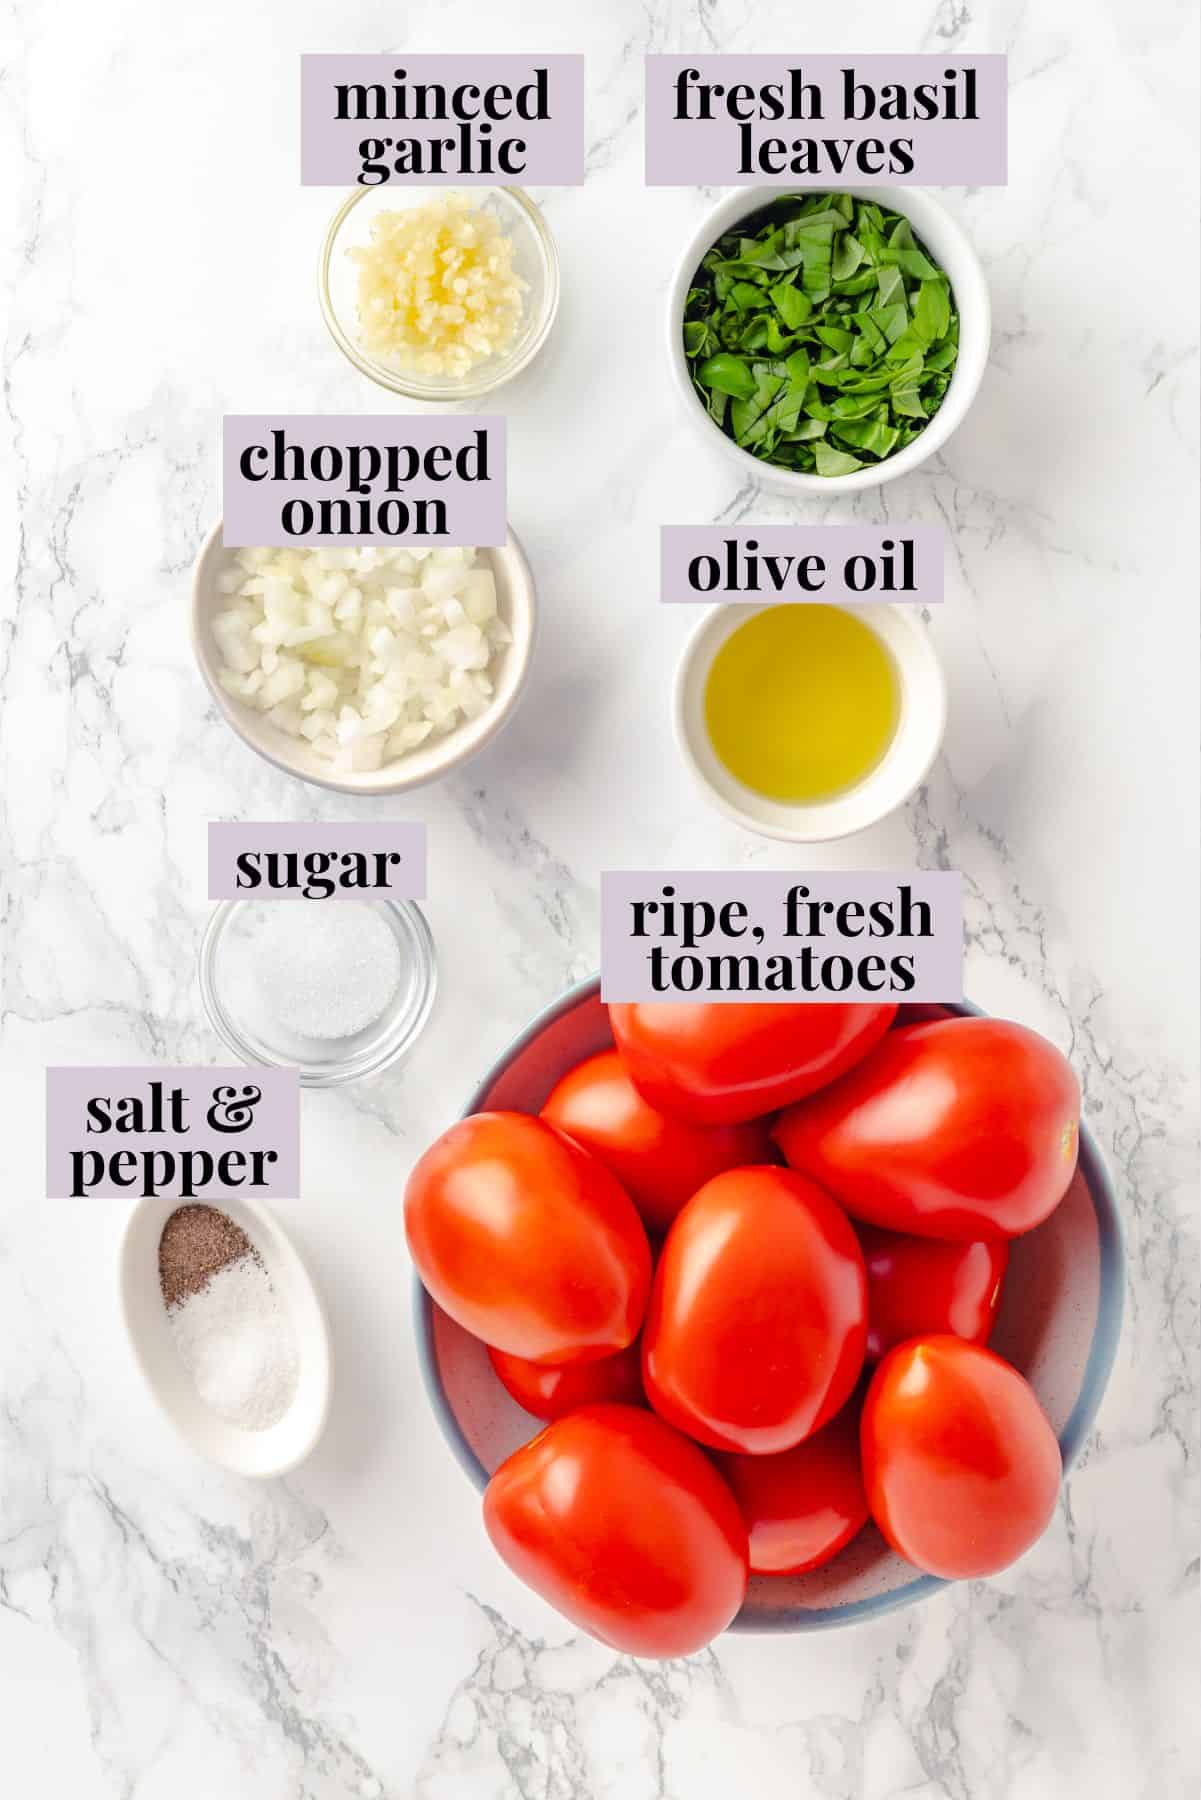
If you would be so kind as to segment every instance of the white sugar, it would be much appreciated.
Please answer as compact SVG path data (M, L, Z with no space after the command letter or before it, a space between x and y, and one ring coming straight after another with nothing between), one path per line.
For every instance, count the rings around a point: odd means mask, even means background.
M276 1028L308 1040L337 1040L351 1037L376 1022L393 1002L402 978L401 953L394 934L377 908L365 903L326 900L279 903L256 907L249 912L242 928L241 959L263 1014Z
M298 1381L298 1357L292 1326L278 1299L265 1266L256 1254L243 1255L216 1272L202 1289L168 1309L168 1319L179 1354L203 1401L224 1420L250 1430L264 1430L281 1419L294 1398Z

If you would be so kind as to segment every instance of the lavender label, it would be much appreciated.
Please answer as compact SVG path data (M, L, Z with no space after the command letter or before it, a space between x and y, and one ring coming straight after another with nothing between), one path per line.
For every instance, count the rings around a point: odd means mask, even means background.
M943 600L943 536L940 526L880 526L855 524L842 526L775 526L734 528L719 526L661 526L661 600L665 602L861 602L885 600L932 604Z
M519 181L522 185L572 186L585 178L584 59L579 55L480 55L305 55L301 56L302 185L381 185L386 183L475 185Z
M47 1069L47 1198L164 1196L184 1200L218 1199L224 1195L275 1199L295 1196L299 1190L299 1078L296 1070L236 1067L60 1067Z
M645 179L649 185L775 185L791 187L844 187L876 180L891 184L1002 185L1007 182L1007 75L1004 55L953 57L938 55L809 56L794 59L783 55L650 55L646 59Z
M506 424L501 416L329 415L225 415L222 442L223 532L226 547L344 546L356 544L497 546L506 541Z
M955 872L866 872L817 874L759 870L739 872L610 872L602 875L602 999L618 1003L689 999L721 1002L875 1000L946 1002L962 1000L963 925L961 876Z
M326 824L279 822L214 821L208 827L208 895L212 900L254 899L423 898L426 891L427 857L426 828L420 823L374 824L368 823Z

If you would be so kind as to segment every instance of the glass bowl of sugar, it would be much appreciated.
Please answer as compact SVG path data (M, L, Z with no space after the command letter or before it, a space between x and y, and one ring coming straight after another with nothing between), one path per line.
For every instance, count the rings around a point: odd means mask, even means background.
M200 985L210 1023L228 1048L243 1062L297 1068L303 1086L329 1087L381 1072L410 1050L430 1014L436 989L436 962L432 937L423 913L413 902L390 900L228 900L215 907L200 950Z

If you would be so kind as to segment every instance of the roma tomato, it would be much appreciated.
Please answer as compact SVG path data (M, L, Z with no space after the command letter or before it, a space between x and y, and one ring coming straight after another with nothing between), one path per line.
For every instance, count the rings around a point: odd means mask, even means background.
M579 1063L555 1086L540 1115L596 1156L622 1182L649 1229L662 1235L687 1200L711 1177L731 1167L775 1160L765 1125L761 1122L707 1127L691 1125L660 1113L638 1094L617 1051L607 1051Z
M914 1337L950 1333L973 1342L986 1343L995 1322L1009 1253L1007 1239L950 1242L910 1236L860 1224L857 1232L864 1255L868 1285L867 1359L875 1362L896 1344Z
M564 1363L610 1355L631 1343L641 1324L650 1282L651 1258L646 1234L632 1202L609 1171L569 1139L535 1117L508 1111L476 1114L449 1128L416 1164L405 1191L405 1227L410 1250L424 1284L438 1304L463 1327L501 1350L539 1362Z
M643 1380L649 1402L666 1420L712 1447L761 1455L785 1450L817 1431L847 1401L863 1363L866 1328L866 1279L859 1245L844 1213L820 1188L794 1172L770 1166L724 1172L705 1185L679 1214L666 1239L657 1268L643 1336Z
M898 1345L881 1361L868 1390L860 1426L863 1470L870 1511L884 1536L901 1556L929 1574L951 1579L982 1577L1004 1569L1035 1542L1053 1516L1063 1469L1057 1439L1030 1386L1014 1368L986 1348L952 1336L935 1336Z
M783 1575L805 1572L829 1561L865 1526L869 1515L860 1466L858 1408L853 1403L813 1436L788 1451L766 1456L719 1455L718 1465L731 1487L748 1528L750 1569L755 1573Z
M609 1014L616 1044L634 1084L652 1106L671 1116L701 1125L746 1121L805 1096L848 1070L880 1040L896 1015L894 1004L657 1003L610 1005Z
M636 1342L615 1355L566 1365L538 1364L488 1346L488 1355L499 1380L514 1400L529 1413L548 1422L586 1404L608 1401L636 1405L643 1403L640 1350Z
M484 1522L495 1548L516 1574L569 1619L612 1648L641 1657L679 1657L698 1651L730 1623L743 1602L747 1579L747 1534L739 1509L727 1485L700 1449L647 1411L621 1406L587 1406L552 1423L498 1467L484 1495Z
M1077 1160L1080 1089L1069 1064L1051 1044L1020 1025L984 1018L957 1018L893 1030L866 1060L831 1088L782 1114L772 1132L790 1164L822 1184L857 1218L903 1233L957 1240L1016 1235L1032 1229L1052 1212L1070 1184Z

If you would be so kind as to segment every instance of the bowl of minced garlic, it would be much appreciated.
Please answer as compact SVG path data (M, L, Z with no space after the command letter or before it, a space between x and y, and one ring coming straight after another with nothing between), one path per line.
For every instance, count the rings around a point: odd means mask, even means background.
M540 210L520 188L394 189L386 186L357 189L341 206L328 231L321 262L322 309L333 338L354 365L379 384L414 400L447 401L482 397L525 369L549 334L559 302L558 253Z

